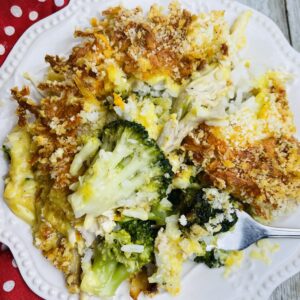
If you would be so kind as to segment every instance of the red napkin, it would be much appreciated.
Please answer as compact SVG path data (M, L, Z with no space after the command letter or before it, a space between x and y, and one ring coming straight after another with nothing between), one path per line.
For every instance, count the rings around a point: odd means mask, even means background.
M15 261L11 253L8 248L4 245L0 243L0 300L37 300L42 299L33 293L27 286L23 280L19 272Z
M69 0L0 0L0 66L2 65L10 51L24 31L36 22L54 13L62 8L68 4Z
M34 23L56 12L68 4L69 0L0 0L0 68L7 56L23 32ZM23 280L18 270L17 266L9 249L4 245L0 243L0 300L37 300L42 299L35 295L27 286Z

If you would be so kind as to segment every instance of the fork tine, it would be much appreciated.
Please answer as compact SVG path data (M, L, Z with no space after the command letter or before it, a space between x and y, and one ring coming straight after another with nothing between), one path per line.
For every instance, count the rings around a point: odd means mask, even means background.
M220 234L217 243L217 248L225 250L242 250L246 248L257 241L267 236L265 228L260 224L250 217L247 213L238 211L237 213L238 217L238 221L232 231L226 233Z

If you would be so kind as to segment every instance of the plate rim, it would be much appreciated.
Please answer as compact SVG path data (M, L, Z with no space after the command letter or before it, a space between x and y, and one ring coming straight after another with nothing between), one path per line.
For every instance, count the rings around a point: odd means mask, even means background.
M13 215L9 216L5 216L2 201L0 201L0 241L9 247L16 261L21 274L29 288L35 293L45 299L63 299L73 300L79 298L75 295L71 295L66 292L59 291L59 289L51 285L40 275L27 247L18 234L10 229L12 224L15 222ZM26 54L34 40L53 26L55 26L69 18L78 8L83 9L90 3L100 1L98 0L70 0L69 4L59 11L41 20L30 27L24 32L8 55L0 69L0 89L13 74L19 63ZM290 67L286 70L292 73L300 73L300 53L293 48L277 25L270 18L246 5L230 0L210 0L224 4L225 10L230 10L238 14L246 9L253 11L253 17L259 24L267 29L276 42L280 51L290 63ZM235 300L264 300L269 297L275 288L285 280L300 271L300 249L281 265L269 276L251 291L251 295L245 295ZM132 0L124 0L125 4Z

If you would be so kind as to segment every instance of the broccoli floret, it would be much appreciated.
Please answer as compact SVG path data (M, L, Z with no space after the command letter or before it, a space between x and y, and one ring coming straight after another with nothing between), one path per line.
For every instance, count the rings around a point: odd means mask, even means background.
M155 225L152 221L145 221L134 219L120 224L121 228L125 230L130 234L132 242L135 244L144 246L144 251L139 256L140 266L148 263L151 261L153 253L154 241L157 233L157 229Z
M109 239L101 240L97 245L94 251L94 254L91 262L82 262L83 274L81 285L81 290L87 293L104 297L108 297L113 296L118 286L131 274L127 270L126 266L118 261L117 259L123 256L120 245L130 243L130 235L123 231L111 233Z
M204 229L213 234L228 231L237 221L237 216L233 205L227 193L221 192L214 188L205 188L201 189L193 188L184 190L174 189L169 195L170 202L172 202L175 212L185 216L187 222L183 227L181 224L181 229L185 231L195 224L204 227Z
M232 218L231 220L226 219L222 221L220 225L221 225L221 228L219 232L226 232L230 230L238 220L237 214L235 212L231 214Z
M125 266L112 259L106 258L100 255L96 255L93 262L92 266L85 268L87 269L83 272L83 276L81 284L81 290L89 294L96 295L104 297L109 297L114 296L115 292L122 282L128 278L130 274L126 269Z
M172 204L168 201L162 201L152 206L149 214L148 219L156 222L157 225L165 225L166 221L165 221L168 216L172 213Z
M145 265L149 263L153 260L154 247L154 243L157 233L158 229L153 221L145 221L139 220L133 219L135 220L128 221L120 224L121 228L130 234L132 243L145 246L143 252L138 254L132 254L130 259L137 263L133 269L139 271ZM129 261L127 257L125 263L127 266ZM136 255L135 259L134 255Z
M227 251L215 248L211 249L213 250L208 251L203 254L197 255L194 259L194 261L198 263L202 263L206 264L209 268L219 268L224 266L227 268L226 273L228 272L229 268L236 264L237 265L239 265L243 256L241 251ZM202 243L200 243L204 246L206 244Z
M161 132L164 125L167 121L169 117L170 113L169 114L172 103L172 98L158 98L150 96L141 96L135 93L131 93L128 97L124 98L120 98L122 102L122 108L118 106L115 106L114 109L118 116L122 119L133 121L140 124L145 127L148 132L150 137L156 140Z
M214 249L215 250L207 251L204 256L199 256L195 257L194 261L198 263L202 263L206 264L209 268L219 268L223 266L224 266L225 259L224 255L220 255L220 251L222 252L221 250L217 250L217 251Z
M187 228L194 224L203 225L208 222L213 213L211 205L203 198L203 193L201 189L191 189L184 190L176 189L171 192L169 196L169 199L172 203L176 211L181 215L185 215L187 222Z
M150 221L133 220L124 223L120 223L120 229L109 234L103 239L98 242L94 252L92 263L89 265L85 265L83 269L83 277L81 285L81 290L85 292L104 297L108 297L113 296L117 288L124 280L140 271L142 267L154 260L154 240L156 235L156 231L153 227ZM128 246L129 245L135 246L139 245L143 247L142 251L136 252L125 252L123 246Z
M120 224L121 228L127 231L130 235L135 244L149 245L149 246L153 247L154 240L156 236L157 230L154 223L150 221L145 221L134 219Z
M147 82L138 80L132 81L132 89L124 98L124 96L117 101L114 101L114 110L118 116L122 119L133 121L143 125L147 130L150 137L156 140L160 134L165 124L170 119L170 112L174 98L179 94L180 86L167 77L157 76L153 76L151 80Z
M130 207L136 206L140 203L158 203L162 198L166 196L166 191L172 179L173 175L170 163L166 158L153 139L150 139L147 132L142 125L132 122L121 120L109 123L104 129L101 138L102 146L91 165L84 175L80 179L76 191L69 198L73 208L76 217L80 217L85 214L89 214L97 216L108 210L123 206Z

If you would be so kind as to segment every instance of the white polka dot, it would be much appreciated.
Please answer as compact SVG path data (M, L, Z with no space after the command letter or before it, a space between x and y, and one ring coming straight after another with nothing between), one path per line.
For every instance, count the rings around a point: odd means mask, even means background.
M5 53L5 49L3 45L1 43L0 46L0 55L3 55ZM1 245L1 251L4 251L8 249L8 247L6 245L2 244Z
M31 11L29 14L29 19L32 21L36 20L38 17L38 13L35 11Z
M15 5L13 5L10 10L13 16L17 17L21 17L22 15L22 10L19 6Z
M4 28L5 34L9 36L13 35L15 32L15 28L12 26L8 26Z
M46 0L37 0L40 2L46 2Z
M3 290L6 292L10 292L14 289L15 285L15 282L12 280L8 280L10 281L6 281L3 285Z
M64 5L64 0L54 0L55 5L59 7Z
M0 45L0 55L3 55L5 52L5 48L1 43ZM4 245L2 245L1 248L2 251L6 250L7 247Z
M18 268L17 264L15 260L16 259L12 259L12 265L14 268Z

